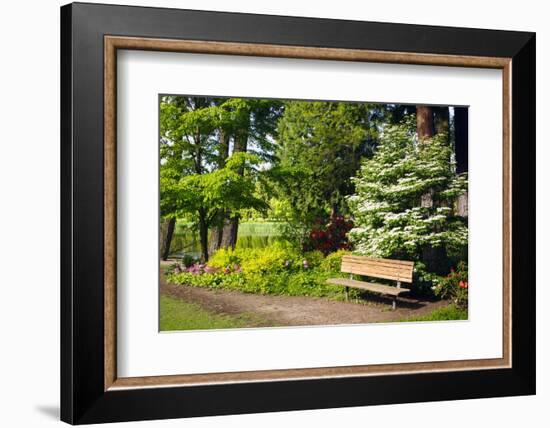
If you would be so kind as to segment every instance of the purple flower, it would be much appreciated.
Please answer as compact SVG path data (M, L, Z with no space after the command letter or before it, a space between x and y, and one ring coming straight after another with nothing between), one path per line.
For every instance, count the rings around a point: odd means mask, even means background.
M194 264L188 268L187 267L187 272L195 275L199 275L203 273L204 273L204 271L205 265L203 264L196 263Z
M304 259L302 263L303 264L303 268L306 269L307 269L309 268L309 264L307 260Z

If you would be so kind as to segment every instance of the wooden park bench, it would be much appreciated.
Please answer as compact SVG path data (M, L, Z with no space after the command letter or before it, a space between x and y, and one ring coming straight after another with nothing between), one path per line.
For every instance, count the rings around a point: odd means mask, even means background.
M409 292L409 289L401 287L401 282L412 283L412 279L414 262L398 260L374 258L359 256L348 255L342 257L341 272L349 273L351 278L332 278L327 280L327 283L335 285L345 286L346 300L349 300L349 288L353 288L365 290L391 296L393 297L392 309L395 310L397 297L402 294ZM386 279L396 281L396 286L354 280L352 275L358 275L376 278Z

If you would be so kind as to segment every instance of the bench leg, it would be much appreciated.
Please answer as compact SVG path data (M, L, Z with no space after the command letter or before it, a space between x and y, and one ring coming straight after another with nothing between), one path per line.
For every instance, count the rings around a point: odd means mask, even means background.
M394 297L393 299L392 306L392 310L395 310L396 309L396 305L397 297Z
M345 300L348 301L349 299L349 287L346 286L345 289Z

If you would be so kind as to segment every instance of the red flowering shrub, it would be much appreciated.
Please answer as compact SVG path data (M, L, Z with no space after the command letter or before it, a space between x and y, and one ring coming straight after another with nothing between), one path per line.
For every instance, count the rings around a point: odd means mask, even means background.
M460 262L457 267L456 270L452 268L450 273L446 277L442 278L434 288L435 294L440 297L450 299L459 307L467 307L468 303L468 265L464 262Z
M311 251L316 250L320 251L325 255L340 250L349 250L351 245L346 234L355 226L351 220L346 220L343 216L337 215L332 215L328 224L324 224L319 220L310 233L304 245L304 251Z

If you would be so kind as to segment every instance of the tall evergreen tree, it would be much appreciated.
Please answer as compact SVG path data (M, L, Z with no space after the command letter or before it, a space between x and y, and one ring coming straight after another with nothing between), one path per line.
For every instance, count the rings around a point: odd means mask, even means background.
M318 218L328 217L330 213L345 213L347 209L346 196L354 192L354 186L350 179L359 168L360 160L371 153L378 134L377 116L384 114L381 110L369 105L356 103L290 101L285 104L285 111L278 124L277 140L278 146L276 152L279 162L273 174L278 174L278 183L281 195L288 200L293 208L294 221L305 225L310 224Z

